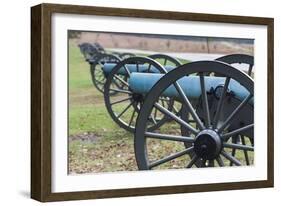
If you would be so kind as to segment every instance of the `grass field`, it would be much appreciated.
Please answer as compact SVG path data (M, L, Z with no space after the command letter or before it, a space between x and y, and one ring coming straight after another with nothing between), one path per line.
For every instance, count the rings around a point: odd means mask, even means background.
M118 127L111 119L106 110L103 98L103 94L96 90L92 83L90 74L89 65L84 59L78 47L70 42L69 49L69 136L69 173L76 173L101 172L109 171L130 170L137 170L134 158L133 145L133 135ZM127 167L125 169L122 161L126 162ZM127 157L119 158L123 155Z
M89 65L84 59L79 49L74 43L70 42L69 47L69 146L69 174L76 174L98 172L129 171L137 170L134 151L133 138L133 134L128 132L121 128L112 120L107 111L104 104L103 94L96 90L91 80ZM169 142L164 143L158 140L151 140L149 149L153 155L152 159L156 159L171 153L182 150L185 146L181 143ZM189 157L184 156L161 166L158 168L179 168L182 162L186 162ZM166 130L170 129L175 133L180 133L180 128L171 123ZM242 154L238 154L238 158L243 162ZM159 152L159 148L162 148Z

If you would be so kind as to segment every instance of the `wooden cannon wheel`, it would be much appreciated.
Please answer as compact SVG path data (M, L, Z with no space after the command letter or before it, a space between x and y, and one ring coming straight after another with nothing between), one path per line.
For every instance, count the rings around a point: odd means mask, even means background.
M230 161L234 166L246 165L246 161L242 161L238 159L232 154L231 149L239 150L247 153L254 151L254 146L244 144L229 142L230 138L237 135L244 135L245 137L253 139L253 132L254 128L253 117L253 106L249 108L249 102L253 100L254 96L254 83L252 78L228 64L216 61L201 61L185 64L171 71L160 79L153 87L147 95L139 114L138 120L136 124L134 143L136 160L140 170L156 169L167 163L180 159L179 163L183 163L180 168L188 168L196 166L201 167L225 166L225 161ZM193 125L171 110L163 108L157 101L170 86L174 86L179 96L178 101L185 105L193 119ZM177 81L186 76L191 75L195 75L199 74L198 86L202 92L201 103L202 107L200 116L181 86ZM214 76L220 76L225 77L225 82L217 91L218 101L214 113L210 114L211 105L209 105L208 96L205 83L207 74ZM169 129L165 131L165 127L169 127L170 122L166 122L160 127L164 130L148 131L147 126L147 120L156 106L164 115L168 116L174 120L175 124L179 125L179 129L173 126L173 130ZM221 119L224 103L232 100L233 93L229 92L228 87L233 80L237 82L248 92L246 96L237 103L225 117ZM168 141L183 145L179 150L169 152L165 150L168 148L161 143ZM182 134L180 129L181 125L189 131L190 135L186 136ZM156 140L162 142L157 145L151 144L150 140ZM202 165L194 165L199 159ZM244 109L247 109L248 114L244 114ZM188 148L182 143L189 143ZM172 163L170 168L174 168ZM155 156L156 153L161 155Z
M97 90L103 93L104 91L104 86L106 81L106 77L102 69L104 64L107 63L117 63L121 61L121 59L115 55L111 54L98 54L98 56L91 62L90 60L90 69L92 81ZM117 92L111 92L110 95L113 95Z
M133 65L137 68L135 72L142 73L155 73L157 70L157 73L166 73L166 69L157 62L150 58L146 57L130 57L118 63L112 70L108 76L105 84L104 91L104 99L106 107L112 119L121 127L130 132L134 132L136 120L143 103L145 96L140 94L136 94L132 92L130 87L128 81L132 72L126 67L128 67ZM157 129L159 127L166 121L166 117L159 112L156 108L153 108L153 113L148 118L148 129L151 130ZM162 106L170 110L174 102L172 100L163 98L158 99ZM110 95L110 92L117 92L114 96ZM143 70L139 68L147 68Z
M216 61L219 61L224 62L232 65L235 64L246 64L248 66L247 73L250 77L251 76L253 67L254 65L254 57L249 55L243 54L230 54L216 59Z
M166 66L168 65L177 67L183 64L177 59L171 56L163 54L152 54L154 55L149 55L148 57L156 61L161 64L161 65L165 67Z

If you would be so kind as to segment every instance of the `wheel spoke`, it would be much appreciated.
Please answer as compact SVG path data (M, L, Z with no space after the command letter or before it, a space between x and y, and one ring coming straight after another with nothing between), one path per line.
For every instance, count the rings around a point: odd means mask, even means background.
M133 100L121 113L116 117L119 118L131 107L134 102Z
M95 74L97 73L93 74L95 75L95 79L99 81L104 81L105 77L103 75L99 74Z
M151 117L149 117L156 126L157 123L155 119L151 113L150 116Z
M191 168L194 164L199 158L195 153L191 160L188 164L186 168Z
M164 65L165 67L167 63L167 59L165 57L164 61Z
M181 87L178 83L177 81L175 84L174 82L174 85L179 94L183 101L183 102L188 109L188 110L192 116L195 121L196 121L197 125L201 131L202 130L205 129L205 128L202 122L196 113L193 107L188 99L184 93L184 92Z
M103 92L104 90L104 84L99 84L100 87L99 87Z
M145 132L145 136L150 138L166 140L175 141L185 142L188 143L192 143L194 142L194 138L185 136L172 135L168 134L164 134L149 132Z
M187 128L189 130L194 134L196 135L199 131L194 128L186 122L179 117L177 116L173 113L168 110L159 104L157 103L156 103L153 105L163 113L167 115L183 126Z
M157 110L154 106L154 117L156 120L157 116Z
M117 75L115 73L114 77L118 79L120 82L129 87L129 84Z
M224 151L221 151L221 154L227 159L234 163L235 165L240 166L242 165L241 162L234 157Z
M149 166L150 169L157 166L161 164L163 164L167 162L182 156L191 152L192 150L193 152L193 147L189 147L191 148L184 149L184 150L173 154L159 160L152 162Z
M229 143L223 143L223 146L226 148L237 149L247 151L254 151L254 147L241 144Z
M93 67L95 74L103 75L104 73L102 67L103 69L103 65L97 64L99 65L97 65Z
M127 67L124 65L123 67L127 73L130 78L130 76L131 74ZM120 68L121 68L121 67L120 66Z
M251 129L254 128L254 124L250 124L250 125L245 126L238 129L232 131L228 133L221 135L221 137L224 141L225 140L230 137L246 131Z
M244 153L245 160L247 165L251 165L250 164L248 153L246 150L243 151ZM245 136L243 135L241 135L241 141L243 145L246 145L245 138Z
M165 101L161 99L162 106L165 107Z
M231 114L227 119L227 121L226 119L218 130L218 133L222 132L230 123L231 125L231 123L235 116L236 117L238 115L241 110L253 96L252 94L249 94L240 104Z
M126 94L132 94L132 92L131 91L119 89L111 88L110 91L113 91Z
M177 115L178 113L179 115L179 112L177 108L173 105L173 109Z
M95 79L96 83L98 83L102 85L105 83L99 80Z
M217 164L221 167L224 167L224 163L220 156L219 155L216 159L216 161L219 163Z
M153 65L149 64L147 71L149 73L150 73L151 67Z
M103 73L102 73L98 71L96 71L95 74L95 78L98 79L102 79L103 81L104 77Z
M131 125L136 112L135 108L130 119L129 124L129 128Z
M214 164L214 160L209 160L208 163L208 167L214 167L215 165Z
M200 73L200 79L201 91L203 103L204 112L205 114L205 118L206 126L209 128L211 126L210 119L209 107L208 102L206 90L205 85L205 80L203 74L204 73Z
M250 63L248 71L248 75L251 76L252 71L253 67L252 63L251 65Z
M120 83L117 82L116 79L114 79L112 80L113 84L117 87L115 88L119 88L122 89L122 85L121 87Z
M159 97L159 100L167 101L166 102L170 100L171 99L168 99L164 97Z
M238 140L239 135L238 137L238 135L234 136L232 138L232 143L237 144ZM232 153L231 154L234 158L236 154L236 148L232 148ZM230 162L230 166L233 166L233 162Z
M128 98L123 99L115 101L115 102L110 103L110 105L113 105L127 101L131 99L132 99L132 97L128 97Z
M218 124L219 119L221 112L223 104L224 98L227 92L228 87L230 82L230 77L227 77L224 84L223 91L218 103L216 111L214 118L213 124L213 128L216 129Z

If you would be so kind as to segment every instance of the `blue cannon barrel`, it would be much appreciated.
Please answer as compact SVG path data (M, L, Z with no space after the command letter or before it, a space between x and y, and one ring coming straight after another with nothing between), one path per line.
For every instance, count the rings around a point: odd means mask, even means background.
M129 80L129 85L131 89L134 93L143 94L147 94L151 89L164 74L132 73ZM186 95L191 99L198 99L201 95L200 79L199 76L187 76L178 80L178 82L181 87ZM233 92L236 98L240 99L241 101L249 95L249 91L236 81L231 78L229 85L228 90ZM219 86L223 86L225 82L225 77L213 77L205 76L205 87L207 92L211 90L211 88L215 89ZM175 98L180 96L179 95L174 85L170 85L163 93L163 96L171 97ZM248 102L253 105L253 98Z
M142 65L140 64L138 69L136 64L127 64L126 67L130 72L130 73L135 72L144 72L148 70L149 65L146 64ZM105 63L102 68L105 74L109 74L113 69L116 65L116 63ZM127 73L124 67L123 67L119 69L118 74L122 75L126 75ZM157 69L153 66L152 65L150 69L151 73L159 73L159 70ZM168 65L164 67L167 71L170 71L176 67L174 66L170 66Z

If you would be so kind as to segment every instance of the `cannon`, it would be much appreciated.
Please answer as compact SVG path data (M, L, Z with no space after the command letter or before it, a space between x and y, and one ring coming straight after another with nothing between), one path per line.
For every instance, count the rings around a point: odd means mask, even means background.
M93 58L89 60L88 61L90 65L90 69L91 77L93 83L97 90L103 93L104 89L104 85L106 80L106 76L105 76L102 68L103 68L105 63L113 64L113 63L115 64L121 61L122 59L117 56L113 54L109 54L103 53L102 54L98 54ZM115 93L116 92L110 92L111 95Z
M254 83L252 78L248 75L240 71L229 64L219 61L199 61L182 65L172 70L166 74L154 74L132 73L130 77L129 84L132 92L139 95L145 95L145 98L139 111L139 115L135 126L134 139L135 154L138 166L140 170L156 169L175 160L183 164L181 168L225 166L225 162L229 161L231 166L250 165L249 154L254 151ZM148 119L155 113L155 109L164 116L172 119L173 123L169 121L164 122L158 130L149 130ZM171 98L181 106L180 113L165 107L158 102L162 98ZM162 149L163 142L173 142L173 147L168 152L166 147ZM244 155L236 156L236 150L241 150ZM156 148L156 140L159 144ZM160 157L154 154L162 154ZM160 153L155 151L160 149Z
M97 42L96 41L93 45L99 53L105 53L105 49Z
M160 55L155 55L152 57L159 61L158 57L164 59L160 59L164 65L164 67L152 59L144 57L137 57L126 59L118 64L114 63L105 63L103 66L103 72L106 77L107 81L104 88L104 98L106 107L113 120L121 127L129 131L134 132L135 126L135 120L139 112L139 110L145 98L145 93L136 93L129 83L131 74L135 72L146 74L148 78L150 74L159 73L166 73L180 66L182 64L172 57ZM221 61L225 61L231 64L238 63L242 63L248 66L253 63L253 59L251 56L238 54L236 55L229 55L220 58ZM156 129L161 126L163 122L166 118L155 111L154 115L151 115L149 122L151 123L151 130ZM179 112L180 109L178 104L174 104L173 98L169 97L161 98L159 100L165 107L173 110ZM147 82L144 78L143 85L150 89L149 84L152 85L156 82L150 81ZM110 95L113 91L118 96L123 96L123 98ZM125 104L128 103L127 107L121 108L119 105ZM127 117L122 115L127 114ZM238 57L244 57L242 58L236 58Z
M165 74L150 73L152 74L133 72L132 73L129 80L129 84L131 89L133 93L142 95L146 95L151 89ZM200 77L196 75L197 76L188 76L181 78L178 82L184 93L191 99L199 99L202 94L201 88L198 86L200 82ZM214 77L207 76L205 79L205 89L209 94L213 90L216 97L219 98L220 93L225 81L225 77ZM228 90L230 90L237 99L242 100L250 93L234 79L229 82ZM176 99L180 99L180 95L177 91L176 86L172 85L162 93L163 96ZM252 103L252 99L250 102Z
M129 52L122 53L112 52L112 53L105 51L105 49L97 42L92 44L88 43L83 43L78 45L82 54L87 62L90 64L90 70L92 81L94 85L97 89L98 91L103 92L103 87L105 82L105 78L101 68L105 62L112 63L116 63L124 59L132 56L136 56L132 53L127 53Z
M136 119L138 115L140 109L145 97L139 94L133 93L128 83L130 76L133 72L144 73L167 73L166 68L173 69L182 64L177 60L165 55L153 55L152 58L146 57L134 57L128 58L122 61L117 64L105 64L103 68L104 75L106 76L106 82L104 86L104 99L107 110L113 120L121 127L130 132L134 132ZM149 118L149 122L151 122L151 127L148 129L153 130L161 126L166 120L164 116L159 113L153 115ZM164 107L168 109L176 109L173 104L173 100L168 98L161 98L159 100ZM159 62L166 63L163 67ZM111 92L115 92L115 95L111 95ZM157 60L151 59L153 58Z
M104 91L104 87L106 79L108 75L111 71L117 64L120 61L130 57L134 57L135 55L131 53L113 53L111 54L105 53L101 54L99 54L94 57L96 58L93 58L88 61L90 64L90 68L92 80L93 83L97 89L99 91L103 93ZM176 59L167 55L161 54L153 54L155 55L150 55L149 58L151 58L157 61L162 63L163 65L170 64L177 66L178 66L182 63ZM110 95L116 94L116 92L111 92ZM106 70L103 69L106 67Z
M104 49L100 44L96 43L92 44L88 43L83 43L78 45L80 49L80 51L83 55L86 61L90 61L89 60L94 58L97 54L104 53L105 53L105 50Z
M134 56L134 54L130 53L114 53L110 54L106 53L97 54L97 55L91 59L88 60L88 61L90 65L90 69L92 81L97 90L103 93L104 91L104 85L106 81L106 76L103 70L105 64L110 64L115 65L122 60L129 57ZM113 95L117 92L110 92L111 95Z

